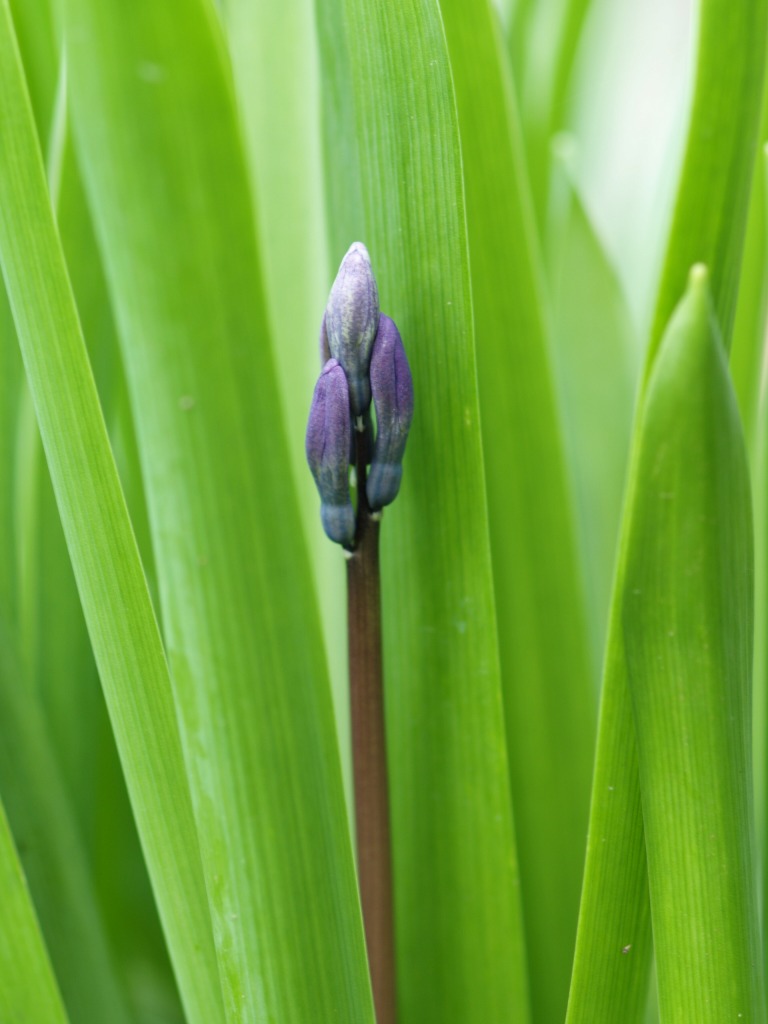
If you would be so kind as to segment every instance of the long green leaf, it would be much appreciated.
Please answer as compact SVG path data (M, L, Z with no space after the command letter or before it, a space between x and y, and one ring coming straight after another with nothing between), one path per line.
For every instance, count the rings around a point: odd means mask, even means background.
M0 86L4 99L4 130L0 136L0 257L62 520L145 851L190 1020L210 1023L220 1019L218 981L194 826L164 656L108 442L54 223L42 162L6 0L0 6Z
M754 669L754 716L753 731L755 774L756 819L761 859L763 935L768 917L768 736L765 731L768 718L768 538L765 527L768 517L768 389L766 385L766 350L768 338L764 321L759 374L753 419L754 431L751 458L755 531L755 646ZM764 189L768 190L768 151L764 150L761 154ZM763 208L767 215L763 225L765 235L764 248L768 252L768 203L764 202ZM763 951L764 966L768 967L768 942Z
M165 1006L169 1022L182 1014L149 879L95 668L49 479L42 484L41 527L39 531L38 626L40 685L48 717L73 798L84 804L83 817L99 898L110 937L138 1016L160 999ZM102 267L69 132L63 131L56 218L94 375L144 566L151 579L153 560L138 464L132 457L135 440L112 314Z
M567 1024L641 1020L651 948L647 909L648 889L644 836L639 815L640 789L634 728L627 686L626 663L621 622L625 549L634 502L634 477L638 446L634 430L618 559L609 624L586 867ZM751 170L756 140L768 5L762 0L749 8L722 0L701 0L699 15L699 43L694 98L687 144L645 369L646 381L665 325L684 286L690 267L700 261L711 268L715 313L728 343L733 318L734 286L738 275Z
M323 192L318 59L312 0L283 0L279 3L263 3L258 0L225 0L223 6L257 212L257 223L278 382L280 386L291 463L315 579L339 729L345 778L350 780L349 710L343 562L322 531L314 482L307 469L303 443L307 417L306 399L311 395L321 365L315 342L330 283Z
M730 347L742 261L750 188L758 141L758 130L768 34L768 3L758 0L748 5L735 5L728 0L700 0L696 79L687 144L656 306L646 369L646 380L662 333L685 286L690 267L699 262L710 268L713 301L726 343Z
M590 0L522 0L516 4L515 15L508 28L506 48L509 54L520 100L528 164L536 211L542 223L545 218L550 179L550 149L553 136L565 127L569 89L581 34L590 6Z
M121 337L148 499L165 630L212 909L227 1014L230 1021L366 1022L373 1013L325 659L294 490L266 320L245 156L220 24L208 4L190 0L168 8L148 0L126 7L117 0L66 0L66 22L76 135Z
M18 550L16 527L17 431L23 371L12 315L4 285L0 289L0 619L12 636L18 617Z
M488 3L468 4L462 0L442 0L461 130L488 503L509 760L516 820L533 1020L561 1022L565 1011L583 865L595 718L595 680L591 677L584 598L574 540L574 525L551 364L549 321L545 304L541 256L535 229L516 104Z
M322 54L330 232L337 260L356 236L369 245L384 310L398 322L413 370L416 407L401 492L382 526L383 587L388 751L392 790L399 1008L401 1024L468 1024L526 1017L526 997L510 797L508 785L474 357L474 340L458 128L445 39L436 3L411 0L395 4L350 1L317 5Z
M105 1020L126 1024L131 1018L98 908L93 883L76 821L36 695L25 685L11 652L11 642L4 630L0 661L0 789L42 927L64 1001L72 1019L88 1024L100 1024Z
M0 1019L10 1022L28 1022L51 1024L69 1024L65 1012L16 852L4 810L0 803L0 891L3 895L3 911L0 923Z
M740 278L730 364L739 401L749 453L758 445L757 429L758 407L760 402L761 372L766 319L768 311L768 284L766 280L765 268L768 261L768 203L766 199L766 152L762 147L756 159L750 199L742 274ZM763 147L768 141L768 89L765 89L759 139Z
M589 615L595 677L599 675L604 647L632 422L632 413L639 366L639 346L619 280L576 188L564 149L560 146L554 165L548 256L554 347L554 364L562 403L565 445L574 483L576 512Z
M753 563L751 498L743 436L723 348L712 314L705 269L697 267L665 334L650 379L641 418L635 505L627 544L623 615L627 667L637 735L661 1019L667 1024L695 1021L705 1024L740 1019L766 1021L755 883L751 759L751 671L753 624Z

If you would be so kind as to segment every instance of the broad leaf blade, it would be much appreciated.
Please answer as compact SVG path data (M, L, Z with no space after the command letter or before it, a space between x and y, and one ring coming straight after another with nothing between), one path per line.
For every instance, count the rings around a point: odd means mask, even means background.
M138 1017L156 1003L165 1006L169 1021L180 1018L182 1012L114 740L102 696L50 482L47 478L42 491L38 593L39 666L46 710L73 798L84 804L85 830L104 918ZM80 319L142 561L151 583L153 562L138 462L130 457L135 441L109 296L69 132L62 128L57 220Z
M575 543L573 515L551 364L549 317L515 98L503 60L489 4L442 0L461 133L491 544L501 660L508 754L516 820L533 1020L557 1022L564 1016L575 935L587 820L595 714L596 675L591 672L583 589Z
M526 998L510 796L508 783L474 358L474 337L458 130L446 46L437 5L432 2L374 3L319 4L329 196L329 224L336 260L356 237L369 245L383 309L398 323L413 371L416 411L405 457L402 490L381 525L388 750L392 791L399 1009L401 1024L478 1024L513 1016L525 1020Z
M344 563L322 530L316 488L307 468L304 445L308 406L320 368L317 338L330 283L323 192L318 57L312 0L283 0L279 3L264 3L259 0L226 0L223 7L257 213L257 222L277 377L281 392L291 464L314 575L327 654L346 781L351 784Z
M42 162L7 5L0 4L0 80L7 128L0 137L0 258L71 557L145 851L190 1020L218 1021L218 982L193 820L164 656L106 434L54 223Z
M588 850L567 1024L641 1020L651 952L646 906L648 889L644 837L638 813L640 787L621 624L626 542L633 512L638 432L635 426L608 632ZM759 89L754 87L763 74L767 4L762 0L749 8L722 0L701 0L696 85L684 163L656 308L656 317L646 357L644 380L648 379L662 332L685 283L690 267L699 260L711 267L715 313L729 343L734 300L758 121ZM631 955L617 956L614 940L631 944ZM622 746L615 745L616 734L625 738ZM623 940L628 921L634 930ZM606 891L616 895L609 901L604 898Z
M326 668L311 580L294 492L265 310L245 158L221 29L209 4L188 0L170 10L149 0L126 7L115 0L67 0L66 11L75 129L124 351L149 507L164 624L212 909L227 1016L232 1022L261 1020L365 1022L372 1018L370 990Z
M753 567L751 501L743 436L720 337L713 320L704 268L698 267L663 339L648 386L641 422L634 511L627 547L623 615L626 656L637 737L661 1019L667 1021L766 1020L755 885L751 763L751 671L753 620Z

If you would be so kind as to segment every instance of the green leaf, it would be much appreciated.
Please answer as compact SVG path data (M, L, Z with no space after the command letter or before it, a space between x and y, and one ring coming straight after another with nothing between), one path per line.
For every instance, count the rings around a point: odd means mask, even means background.
M336 260L356 237L369 245L383 310L398 323L412 368L416 406L399 498L385 514L382 528L383 600L388 750L392 800L400 1024L468 1024L526 1017L526 997L510 795L508 783L474 355L474 336L458 130L446 44L437 5L433 2L369 3L351 0L341 4L317 3L323 75L330 232Z
M539 220L544 222L550 181L551 141L555 134L565 128L568 94L579 43L591 0L518 0L507 38L507 47L519 95L533 198Z
M767 340L764 321L762 333L762 343L758 346L755 338L751 339L753 374L757 379L753 397L754 405L752 420L754 427L750 464L752 473L755 532L755 644L754 667L754 717L753 728L757 833L761 859L761 888L763 929L768 918L768 737L765 732L768 713L768 543L765 526L768 519L768 396L765 374ZM768 190L768 151L761 152L763 187ZM768 252L768 215L763 222L763 248ZM768 943L763 950L764 965L768 966ZM743 390L739 397L741 403L745 396ZM756 268L752 268L752 274L756 277ZM768 212L763 202L763 213Z
M6 624L9 635L13 633L18 617L18 548L16 526L17 431L19 416L19 406L23 373L14 324L4 285L0 289L0 621Z
M279 3L262 3L257 0L225 0L223 5L254 195L258 212L257 223L274 352L292 468L318 596L346 780L351 786L344 567L336 548L328 542L321 525L317 493L303 453L309 403L320 368L317 340L330 282L323 191L318 57L312 0L283 0Z
M54 29L53 3L31 4L25 0L10 0L10 7L14 26L24 66L25 74L42 150L47 153L51 139L56 112L61 62Z
M647 908L648 890L644 836L639 813L640 797L636 742L626 674L626 657L621 626L626 544L633 511L638 432L636 423L633 437L607 643L587 858L567 1024L613 1024L617 1020L632 1022L642 1019L651 950ZM663 329L683 289L690 267L698 261L710 265L715 314L729 342L758 117L759 83L763 72L767 4L762 0L749 8L722 0L701 0L695 91L686 150L645 368L647 382Z
M645 375L647 380L662 333L685 286L690 267L700 262L709 268L715 310L726 344L730 346L741 267L751 180L757 147L768 20L768 2L757 0L749 5L735 5L729 0L700 0L697 64L689 132L658 296Z
M593 671L598 679L603 654L631 432L634 397L639 369L639 344L618 278L573 182L566 140L562 137L554 161L553 201L550 216L549 272L556 376L562 403L565 445L574 483L576 514L589 613Z
M4 810L0 803L0 890L3 894L3 912L0 924L0 1017L5 1021L19 1021L42 1022L46 1024L67 1024L67 1018L56 983L17 856Z
M166 1005L169 1022L182 1014L154 899L100 687L45 462L41 458L44 480L39 534L38 625L40 682L47 715L73 799L85 805L83 817L99 898L110 937L138 1016L159 999ZM138 464L132 457L135 440L109 298L70 136L63 128L58 133L64 151L56 162L61 169L56 210L61 239L99 395L112 440L116 461L144 565L151 583L153 560Z
M164 656L106 434L53 219L42 162L6 0L0 3L0 86L4 99L5 130L0 137L0 258L65 533L134 808L174 962L191 1021L214 1022L220 1019L217 973L193 820Z
M247 171L224 41L215 14L206 3L188 0L170 10L149 0L126 6L114 0L66 0L66 23L76 139L114 305L135 416L157 566L163 620L211 904L226 1011L231 1021L371 1021L371 996L332 709L317 612L292 481L262 289Z
M0 658L0 789L63 996L72 1019L87 1024L101 1024L106 1020L124 1024L131 1020L97 904L93 883L78 828L36 695L26 685L11 654L12 642L2 630L3 643Z
M551 343L540 250L535 230L514 92L503 62L490 5L441 0L455 86L461 134L490 529L509 760L516 820L533 1020L560 1022L565 1012L583 863L595 721L595 679L591 675L583 591L574 539L573 516L549 351Z
M670 322L652 371L641 418L634 512L628 538L624 581L623 624L628 673L637 737L661 1019L666 1022L765 1021L765 1012L755 884L751 764L751 670L753 619L753 553L749 479L741 427L721 340L712 316L706 270L696 266L691 274L688 290Z
M768 94L767 90L760 132L761 146L755 164L750 200L742 271L739 281L739 292L734 327L730 365L743 419L748 450L751 454L759 443L757 423L761 384L761 372L766 321L768 313L768 287L765 270L768 259L768 213L766 171L768 160L766 145L768 138Z

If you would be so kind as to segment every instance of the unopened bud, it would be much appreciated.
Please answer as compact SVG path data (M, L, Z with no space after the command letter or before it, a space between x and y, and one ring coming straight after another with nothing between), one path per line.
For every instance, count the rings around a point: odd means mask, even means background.
M348 386L344 372L336 359L331 359L325 365L315 388L308 423L305 446L307 459L321 497L321 518L324 530L330 539L347 547L352 547L355 531L355 513L350 499L349 480L349 454L351 427Z
M393 501L399 490L402 474L402 461L413 413L414 399L412 377L398 329L390 318L382 314L371 358L370 378L377 423L376 439L366 490L370 509L377 510Z
M371 351L379 322L379 305L378 292L367 249L361 242L355 242L350 247L342 262L331 290L321 331L321 351L326 337L330 355L340 363L348 379L351 410L354 417L362 416L369 408L371 397L369 370Z

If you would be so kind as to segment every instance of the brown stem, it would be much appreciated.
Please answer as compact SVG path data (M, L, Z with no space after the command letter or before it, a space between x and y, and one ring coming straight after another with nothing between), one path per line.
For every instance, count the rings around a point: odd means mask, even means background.
M379 560L379 520L370 513L365 493L366 465L363 434L356 433L356 460L358 504L355 546L347 561L349 657L354 789L359 883L377 1024L396 1024L391 862L383 687Z

